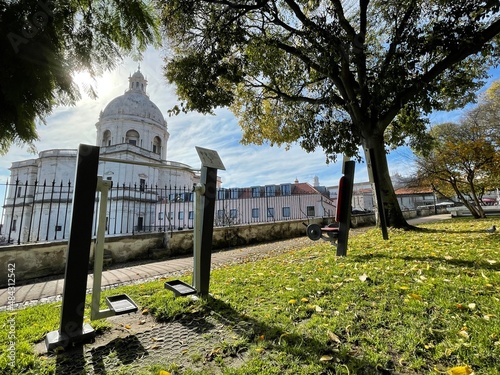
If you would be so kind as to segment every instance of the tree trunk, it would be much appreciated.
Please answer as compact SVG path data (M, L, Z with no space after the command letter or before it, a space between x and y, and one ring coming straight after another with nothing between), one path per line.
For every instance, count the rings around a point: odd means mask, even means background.
M478 218L486 218L485 213L481 205L481 202L477 194L474 184L473 178L467 178L468 182L469 188L471 192L472 198L474 202L474 210L477 212Z
M470 203L468 198L461 192L456 181L450 180L449 182L453 188L459 200L460 201L465 205L475 219L484 218L485 216L484 210L483 210L481 206L477 205L474 205Z
M373 182L380 193L382 198L387 227L410 229L413 227L408 224L404 217L399 205L390 176L387 160L384 140L382 136L372 136L364 141L364 145L365 149L373 149L373 158L367 168L375 167L376 173L378 175L373 175Z

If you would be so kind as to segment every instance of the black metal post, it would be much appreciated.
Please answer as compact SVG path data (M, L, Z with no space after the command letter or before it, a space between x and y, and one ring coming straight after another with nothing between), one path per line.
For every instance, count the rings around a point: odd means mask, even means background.
M49 205L48 216L46 231L46 236L45 240L48 241L50 228L51 219L52 211L53 200L55 184L55 178L52 183L51 190Z
M95 198L96 194L97 176L99 156L99 147L86 145L79 145L73 200L73 208L71 222L70 236L68 243L67 258L63 291L60 327L58 331L49 332L44 340L49 351L60 347L65 348L71 344L81 342L94 337L95 333L91 326L87 324L83 325L88 270L90 251Z
M66 200L65 211L64 223L63 234L62 239L65 239L66 233L66 227L68 212L68 207L70 203L70 198L69 198L71 187L71 181L68 181L68 188Z
M61 203L62 197L61 199L63 187L63 182L61 179L59 194L58 202L57 207L56 223L55 227L54 236L54 240L56 240L57 236L57 228L59 225L59 220Z
M342 202L338 202L341 206L339 222L339 232L337 242L337 249L336 256L346 256L347 254L348 236L350 227L352 199L354 177L355 165L355 161L344 161L344 181L342 185L343 191L340 193Z
M31 241L31 232L32 226L34 222L35 216L35 202L37 190L37 180L35 180L34 185L33 197L32 201L32 205L30 221L29 225L28 234L27 238L30 243Z
M28 182L26 180L25 186L23 200L21 215L20 220L19 227L18 246L21 242L21 236L23 232L23 228L22 226L26 204L27 190L28 186ZM25 240L22 242L26 242L26 238ZM27 240L29 241L29 236Z
M19 181L20 180L16 179L15 189L14 193L14 197L12 206L12 210L10 223L9 228L9 233L7 241L7 243L11 244L11 236L14 218L15 217L14 215L16 204L17 190L19 185Z
M202 199L203 214L201 236L201 251L199 255L199 287L198 294L201 296L208 296L211 264L211 259L213 232L216 194L217 169L203 166L201 173L201 178L200 182L205 185L205 192Z
M42 197L40 207L40 212L38 224L37 237L36 241L38 242L40 237L41 224L42 220L43 211L43 207L45 199L46 181L45 179L44 181L42 193Z

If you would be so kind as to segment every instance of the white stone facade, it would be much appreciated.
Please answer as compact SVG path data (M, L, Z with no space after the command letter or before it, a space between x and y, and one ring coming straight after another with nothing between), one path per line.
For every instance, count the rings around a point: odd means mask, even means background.
M96 145L100 147L100 158L98 174L118 185L151 191L156 187L163 189L170 188L191 188L199 179L199 174L188 165L181 163L167 160L167 144L169 137L166 122L159 108L150 100L146 90L147 81L139 70L128 78L128 88L124 94L112 100L100 114L96 126ZM51 199L57 201L57 211L71 210L71 197L46 197L52 193L52 184L70 186L71 191L74 184L77 149L55 149L40 152L37 158L12 163L10 183L21 182L17 188L12 188L7 192L3 222L14 228L13 235L22 242L44 240L36 237L37 228L49 228L47 239L67 238L69 234L69 224L56 222L57 213L53 212L56 208L44 206L42 202ZM132 211L131 205L122 201L116 203L115 209L108 219L109 225L122 226L125 220L136 227L145 227L155 224L154 205ZM15 203L15 207L11 211L7 208ZM26 181L30 187L24 188ZM157 199L151 195L151 200Z

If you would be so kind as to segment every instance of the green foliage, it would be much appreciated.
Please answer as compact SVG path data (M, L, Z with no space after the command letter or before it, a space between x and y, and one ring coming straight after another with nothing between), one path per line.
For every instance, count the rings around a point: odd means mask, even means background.
M42 121L58 105L73 105L80 97L79 88L73 83L72 74L86 70L93 76L99 75L102 71L113 68L122 55L131 52L137 54L144 50L148 44L159 44L158 22L153 9L147 1L139 0L124 1L118 0L86 1L53 1L19 0L0 3L0 48L2 52L0 78L0 106L2 110L0 118L0 153L5 153L12 143L29 143L37 139L36 123ZM95 92L90 87L88 95L95 96Z
M393 122L389 126L386 131L386 142L394 148L405 145L410 146L417 154L426 155L432 147L433 142L433 138L428 132L428 127L429 123L428 119L422 118L420 116L420 112L416 109L412 110L405 107L400 112Z

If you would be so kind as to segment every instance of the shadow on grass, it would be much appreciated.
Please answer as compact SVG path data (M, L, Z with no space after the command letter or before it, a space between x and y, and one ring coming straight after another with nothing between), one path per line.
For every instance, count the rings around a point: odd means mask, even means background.
M124 338L118 338L113 340L104 346L96 348L91 350L93 370L97 374L107 374L105 365L106 359L112 353L116 353L117 358L121 364L125 365L134 363L137 359L148 355L148 351L143 347L139 339L135 335L131 335Z
M434 262L441 262L460 267L463 267L479 269L486 269L496 271L500 271L500 263L495 263L491 264L485 261L471 261L456 259L447 259L442 257L430 256L393 256L385 254L375 253L370 254L362 255L357 255L351 256L351 259L355 261L367 261L371 260L375 258L382 259L382 258L389 259L393 259L397 258L405 261Z
M265 350L259 354L261 358L260 364L266 367L259 370L279 369L284 372L295 364L299 367L309 364L314 365L321 364L323 368L317 375L325 375L335 373L343 373L348 369L346 373L362 375L389 374L394 374L394 365L396 359L389 360L386 369L379 363L372 363L365 359L359 351L351 344L335 342L321 342L306 334L290 333L277 326L262 320L253 318L236 310L229 304L219 299L207 297L204 310L194 313L194 317L189 314L183 316L178 322L191 324L192 320L198 316L210 316L221 324L230 327L232 331L245 340L247 345L256 344ZM330 356L332 360L320 362L321 356ZM251 370L256 371L258 369L249 364ZM354 356L353 353L360 353L360 356Z
M230 366L228 357L241 357L254 342L265 351L256 355L258 360L253 363L237 362L237 368L248 365L248 370L261 372L272 371L286 372L295 366L299 369L308 365L314 365L322 367L316 375L327 375L337 373L347 373L361 375L379 375L394 374L395 359L389 361L386 369L378 363L373 363L366 360L353 344L334 342L321 342L305 334L290 333L275 325L248 316L235 310L232 306L218 299L207 297L202 308L192 312L187 312L170 323L178 324L186 328L177 331L178 337L169 337L175 341L189 340L185 333L204 336L203 341L211 348L223 347L225 352L217 350L217 354L227 358L223 362ZM143 367L137 367L138 360L151 354L143 345L141 334L132 334L124 338L117 338L102 346L87 350L81 345L57 354L55 375L80 374L109 374L120 371L121 367L135 363L136 372ZM214 326L208 320L217 322L217 326L224 326L234 333L233 337L241 337L235 348L221 344L228 338L222 335L214 337L212 344L208 343L209 334ZM205 355L205 361L212 361L216 357L212 353ZM190 365L189 359L185 364L176 362L187 370ZM320 362L321 356L330 356L331 360ZM249 361L253 356L245 356ZM355 357L354 352L360 355Z
M78 345L68 350L58 353L56 357L56 365L55 374L59 375L78 374L85 374L89 373L96 374L107 374L117 370L116 365L109 369L109 361L108 357L112 355L116 357L116 361L121 365L128 365L134 363L137 359L148 355L148 351L143 347L139 339L135 335L131 335L124 338L117 338L102 346L86 351L82 344Z
M419 227L415 227L414 231L424 233L437 233L458 234L476 234L481 233L485 235L486 236L495 236L496 238L497 233L489 233L485 230L487 229L475 230L463 230L443 229L427 228Z
M55 373L56 375L77 374L86 374L85 369L86 363L84 353L84 348L82 345L78 345L70 350L58 353L56 357L56 366Z

